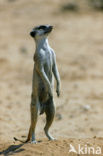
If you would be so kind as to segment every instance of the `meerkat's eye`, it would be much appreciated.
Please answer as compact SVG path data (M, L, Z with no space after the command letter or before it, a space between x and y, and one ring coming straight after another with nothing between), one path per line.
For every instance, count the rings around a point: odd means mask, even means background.
M39 30L43 29L41 30L45 29L47 29L45 28L47 27L42 25L38 27Z

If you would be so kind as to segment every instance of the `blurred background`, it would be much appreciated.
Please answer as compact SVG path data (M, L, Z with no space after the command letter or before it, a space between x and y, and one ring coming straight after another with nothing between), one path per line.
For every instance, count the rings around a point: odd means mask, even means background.
M55 121L52 126L51 131L56 138L63 137L68 137L81 138L99 136L103 136L103 61L103 0L50 0L0 0L0 140L5 142L8 140L13 140L14 136L20 137L23 136L27 136L30 123L30 101L32 80L33 60L33 55L35 51L35 44L33 40L29 35L29 33L33 27L42 24L49 24L54 25L54 29L49 38L49 42L51 46L55 51L57 56L57 62L61 78L62 87L61 88L61 97L57 98L54 92L56 107L56 114ZM45 138L43 131L45 123L45 115L39 117L36 130L37 138Z

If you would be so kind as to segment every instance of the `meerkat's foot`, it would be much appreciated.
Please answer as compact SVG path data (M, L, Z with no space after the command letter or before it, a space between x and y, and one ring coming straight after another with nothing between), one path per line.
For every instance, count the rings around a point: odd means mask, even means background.
M32 144L37 144L37 141L36 140L32 140L31 143Z
M50 133L44 128L45 133L48 139L51 140L57 140L53 137L52 137Z
M57 139L51 136L50 135L48 139L51 141L55 141Z

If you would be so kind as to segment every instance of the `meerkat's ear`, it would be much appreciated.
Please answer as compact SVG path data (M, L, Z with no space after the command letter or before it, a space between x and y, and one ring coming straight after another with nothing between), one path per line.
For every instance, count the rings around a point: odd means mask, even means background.
M30 31L30 36L33 37L35 37L36 33L36 31L32 31L31 33Z

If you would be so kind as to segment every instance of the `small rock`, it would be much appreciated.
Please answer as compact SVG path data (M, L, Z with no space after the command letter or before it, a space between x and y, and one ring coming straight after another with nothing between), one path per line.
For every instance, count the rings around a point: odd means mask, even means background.
M56 114L56 119L59 120L63 119L62 118L62 115L59 113Z
M25 47L20 47L20 52L24 54L27 54L27 48Z
M94 130L91 126L90 131L94 131Z
M90 105L84 105L83 107L84 111L87 111L91 109Z

